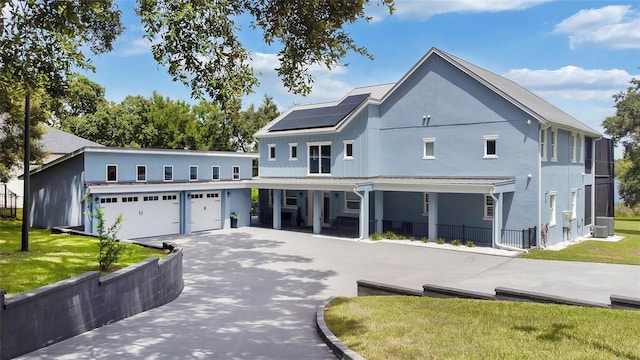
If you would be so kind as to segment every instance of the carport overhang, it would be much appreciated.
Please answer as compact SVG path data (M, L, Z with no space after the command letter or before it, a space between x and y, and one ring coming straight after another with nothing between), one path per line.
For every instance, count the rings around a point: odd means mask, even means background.
M249 184L250 180L242 180L240 181L220 181L198 182L153 183L141 183L119 184L87 184L86 189L88 194L114 194L137 193L162 192L191 191L225 190L232 189L244 189L254 187Z

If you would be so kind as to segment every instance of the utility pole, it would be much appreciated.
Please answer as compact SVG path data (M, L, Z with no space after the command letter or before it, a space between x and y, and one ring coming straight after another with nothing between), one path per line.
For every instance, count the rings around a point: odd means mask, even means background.
M29 225L30 221L29 216L30 182L30 92L28 88L25 98L25 112L24 135L24 166L23 181L24 185L23 196L23 211L22 224L21 251L25 252L29 250Z

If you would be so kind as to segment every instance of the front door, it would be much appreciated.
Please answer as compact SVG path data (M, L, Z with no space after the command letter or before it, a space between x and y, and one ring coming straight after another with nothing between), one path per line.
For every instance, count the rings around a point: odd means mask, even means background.
M331 227L331 221L330 217L331 211L331 192L322 192L321 215L320 213L321 225L323 227ZM309 227L313 225L313 216L314 218L313 209L313 191L309 190L307 194L307 214L306 223Z

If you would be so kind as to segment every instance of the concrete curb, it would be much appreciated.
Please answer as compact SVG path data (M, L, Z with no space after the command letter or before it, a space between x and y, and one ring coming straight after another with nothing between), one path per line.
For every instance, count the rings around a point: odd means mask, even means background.
M318 333L322 339L330 348L337 358L349 360L365 360L365 358L349 348L343 343L331 332L326 324L324 317L326 307L335 297L331 297L318 306L316 313L316 328Z

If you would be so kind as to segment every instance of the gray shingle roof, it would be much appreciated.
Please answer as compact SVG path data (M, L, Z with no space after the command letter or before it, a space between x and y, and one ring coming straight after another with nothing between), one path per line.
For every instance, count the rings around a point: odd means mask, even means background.
M54 154L67 154L84 147L90 146L95 147L102 147L103 145L97 143L77 136L51 127L47 126L46 131L42 136L41 143L47 152Z

